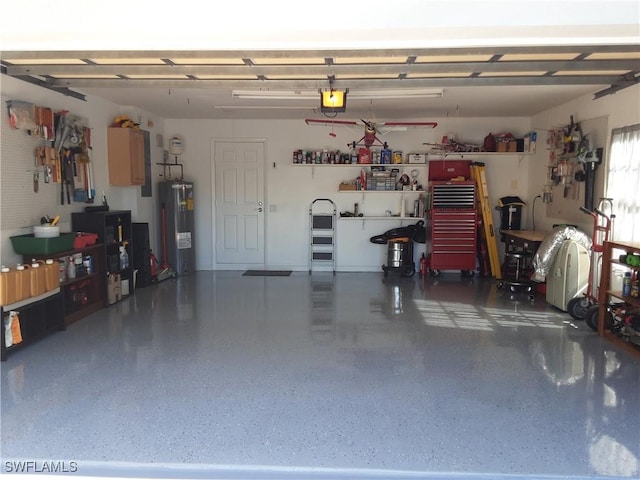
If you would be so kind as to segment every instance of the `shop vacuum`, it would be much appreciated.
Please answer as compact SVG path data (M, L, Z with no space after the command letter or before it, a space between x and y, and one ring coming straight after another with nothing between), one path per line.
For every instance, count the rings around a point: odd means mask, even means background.
M389 230L383 234L374 236L370 238L370 243L383 244L387 244L388 248L387 255L387 264L381 266L385 277L391 272L395 272L399 274L403 277L410 277L414 275L416 270L413 255L413 242L426 244L426 231L424 221L420 220L416 224Z

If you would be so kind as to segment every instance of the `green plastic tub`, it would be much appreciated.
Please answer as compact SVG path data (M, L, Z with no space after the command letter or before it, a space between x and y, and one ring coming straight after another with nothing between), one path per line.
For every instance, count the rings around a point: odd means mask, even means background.
M10 237L15 253L22 255L46 255L74 249L75 233L61 233L59 237L41 238L35 238L33 234L20 235Z

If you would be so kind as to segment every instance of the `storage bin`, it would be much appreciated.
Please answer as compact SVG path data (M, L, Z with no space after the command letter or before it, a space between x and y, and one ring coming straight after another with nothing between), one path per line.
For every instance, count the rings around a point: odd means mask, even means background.
M77 232L74 241L74 249L80 249L85 248L96 243L98 236L96 233Z
M33 234L20 235L10 237L15 253L22 255L47 255L73 249L74 245L75 233L61 233L59 237L45 238L35 238Z

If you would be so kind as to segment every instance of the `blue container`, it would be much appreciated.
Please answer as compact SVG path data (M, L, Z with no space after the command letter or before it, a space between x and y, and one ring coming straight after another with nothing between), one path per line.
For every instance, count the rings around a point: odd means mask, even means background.
M380 155L380 163L383 164L391 164L392 154L392 150L390 149L382 149Z

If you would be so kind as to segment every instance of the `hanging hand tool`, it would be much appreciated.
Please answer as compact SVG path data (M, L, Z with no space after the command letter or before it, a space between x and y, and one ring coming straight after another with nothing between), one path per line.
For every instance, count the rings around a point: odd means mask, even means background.
M33 192L37 193L39 189L39 174L38 169L41 164L42 157L43 151L42 147L37 147L35 150L35 158L33 176Z
M73 169L71 157L71 149L64 149L62 161L62 173L61 196L61 205L64 205L64 194L66 189L67 204L71 204L71 191L73 188Z

